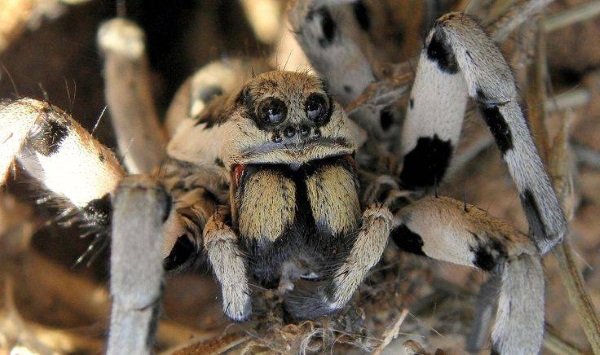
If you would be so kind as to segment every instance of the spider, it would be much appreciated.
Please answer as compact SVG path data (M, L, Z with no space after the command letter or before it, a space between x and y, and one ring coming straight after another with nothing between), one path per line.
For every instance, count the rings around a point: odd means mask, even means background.
M567 224L522 114L514 78L499 49L475 20L463 13L448 13L437 20L426 39L417 68L404 123L394 118L394 107L360 108L349 117L341 105L349 105L376 77L367 59L353 42L352 33L368 27L357 6L315 1L292 1L289 16L295 35L320 76L304 72L275 71L259 60L237 59L214 62L193 75L175 96L164 126L159 123L150 98L143 35L135 24L119 18L102 25L98 37L105 59L107 96L121 150L126 152L123 168L112 152L94 140L75 120L46 102L24 99L2 104L0 115L2 184L15 159L50 191L79 211L86 224L112 232L111 273L112 311L108 353L150 352L157 321L163 272L182 270L204 262L210 265L221 287L224 313L237 322L252 317L250 282L284 290L284 306L291 320L310 319L336 312L347 304L371 268L378 263L390 237L403 250L435 259L479 268L492 274L479 299L485 309L496 314L492 335L493 353L537 353L543 339L544 285L541 258L566 236ZM492 133L518 189L532 233L528 236L476 207L447 197L420 197L443 179L459 137L467 98L473 99ZM492 319L483 312L475 316L483 335ZM483 336L474 336L469 348L480 349Z

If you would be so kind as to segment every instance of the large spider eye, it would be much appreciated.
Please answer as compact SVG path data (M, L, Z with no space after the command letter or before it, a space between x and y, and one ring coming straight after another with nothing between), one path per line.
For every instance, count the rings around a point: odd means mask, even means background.
M278 124L284 121L286 117L287 110L286 106L284 102L280 100L275 98L271 98L262 104L259 109L259 114L262 120L267 123L274 124Z
M310 120L317 124L321 123L325 120L328 111L327 102L325 98L321 95L315 94L311 94L306 101L305 107L308 118Z

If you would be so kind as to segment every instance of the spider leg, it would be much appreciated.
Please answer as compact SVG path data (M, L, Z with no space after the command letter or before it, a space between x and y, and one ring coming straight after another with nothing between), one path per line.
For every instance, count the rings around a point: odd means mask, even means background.
M531 354L539 352L543 338L544 322L544 276L540 258L536 245L525 235L504 222L490 216L484 211L474 206L446 197L429 197L418 201L400 210L395 216L395 226L391 233L394 242L402 249L420 255L457 264L475 267L492 273L499 281L499 292L497 301L486 305L488 313L495 307L496 313L494 328L492 332L493 353L512 354ZM480 299L486 302L495 299L489 289L495 287L492 281L482 292ZM486 315L481 313L476 319L476 324L487 324ZM471 346L479 345L475 339ZM476 333L472 339L480 337Z
M498 296L500 292L501 279L497 273L492 273L486 281L481 285L477 296L475 314L472 328L466 340L466 351L475 353L484 348L491 334L491 330L498 307Z
M144 34L140 28L132 22L121 18L117 18L103 23L98 32L98 44L105 57L104 68L105 93L120 152L124 155L124 164L131 173L139 173L150 172L162 163L165 156L166 139L164 131L159 121L151 94L149 66L145 51L145 43Z
M29 173L59 197L65 199L82 210L84 218L97 224L108 226L110 215L110 195L125 173L112 152L99 143L71 117L48 103L30 99L22 99L4 104L0 108L0 131L3 135L0 142L0 184L3 184L10 167L16 158Z
M350 103L363 92L366 87L375 80L369 61L349 32L342 31L341 24L349 22L353 22L351 12L347 7L334 4L327 4L327 1L295 1L288 15L294 31L300 44L311 61L316 70L326 76L329 85L336 93L338 101L344 106Z
M226 224L229 215L229 211L227 207L221 206L209 219L204 230L204 246L207 252L208 258L217 279L221 285L224 311L227 316L236 321L242 321L248 318L251 313L251 303L249 285L245 259L238 244L238 238L234 231Z
M518 190L533 236L542 254L546 254L552 247L563 239L567 230L567 223L533 140L519 102L518 92L512 72L498 48L480 26L470 17L461 13L450 13L438 19L428 36L420 58L402 137L404 164L400 177L404 184L411 187L422 187L431 186L442 180L459 137L467 95L474 100L495 139Z
M233 92L251 78L251 75L273 70L264 60L257 59L237 58L216 61L208 64L196 72L184 82L175 95L167 112L167 116L165 125L169 136L173 136L177 127L186 118L193 118L199 115L214 98L223 94Z
M147 354L151 352L157 327L163 284L163 241L161 237L163 233L163 225L170 211L170 198L163 187L147 176L131 176L122 180L117 189L113 201L113 207L110 292L113 300L107 354Z
M341 266L336 270L333 282L333 289L330 308L335 310L343 307L350 299L369 272L371 268L377 264L382 255L387 244L392 223L392 215L386 207L379 205L372 205L365 210L362 216L362 224L349 255Z
M368 38L368 25L364 22L365 10L356 8L360 3L349 4L345 1L297 1L292 2L288 16L297 39L303 50L316 70L327 83L328 87L343 106L347 106L359 97L369 85L377 80L376 72L370 61L370 54L376 52ZM371 107L364 106L357 109L351 116L360 126L387 148L393 142L393 138L400 133L398 114L392 106L383 106Z

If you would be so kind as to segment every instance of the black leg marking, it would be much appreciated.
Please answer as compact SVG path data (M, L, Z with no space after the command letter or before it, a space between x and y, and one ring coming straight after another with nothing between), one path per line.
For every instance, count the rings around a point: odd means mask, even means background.
M412 109L414 108L414 99L412 98L410 98L409 104L409 108Z
M475 254L475 258L473 262L474 265L479 268L486 271L491 271L499 264L504 262L507 258L507 254L503 245L499 241L493 240L488 244L483 243L475 248L471 248L471 251Z
M109 194L105 194L102 198L93 200L88 203L82 210L83 217L86 224L97 226L103 228L109 228L111 222L112 206Z
M362 30L368 32L371 28L371 24L370 11L362 1L359 1L353 4L353 10L354 16Z
M417 255L426 256L422 248L424 243L420 235L417 234L411 231L406 225L402 224L400 226L391 231L390 235L397 246L403 250Z
M198 94L198 99L199 99L206 104L207 104L211 101L217 96L223 95L223 89L220 87L216 85L211 85L201 89Z
M437 63L441 71L450 74L456 74L459 70L458 64L455 56L454 56L452 47L447 41L445 33L437 27L427 47L426 52L428 59Z
M544 237L547 235L544 226L540 210L538 205L531 190L527 188L520 196L523 204L525 213L532 229L535 235L540 237Z
M36 151L45 156L50 156L57 152L62 142L68 136L68 127L61 123L48 119L41 122L38 127L36 127L30 136L29 139L31 147Z
M405 156L403 169L401 174L400 179L404 185L411 188L432 186L437 182L441 181L447 169L453 149L452 145L449 140L445 141L441 140L436 134L434 137L422 137L418 139L416 147Z
M337 30L337 25L333 19L330 12L327 8L321 8L317 10L308 14L308 21L311 21L315 14L319 15L321 18L321 26L323 37L318 40L319 44L323 49L333 44Z
M319 40L320 45L323 47L330 45L333 41L335 34L337 30L337 26L332 17L330 13L327 9L323 9L321 13L323 17L321 23L325 41Z
M497 264L492 254L491 254L484 248L481 247L474 251L475 255L475 259L473 263L475 266L486 271L491 271Z
M512 132L503 116L500 112L498 106L488 106L488 107L481 105L480 108L484 119L494 137L497 144L503 156L508 150L513 148Z

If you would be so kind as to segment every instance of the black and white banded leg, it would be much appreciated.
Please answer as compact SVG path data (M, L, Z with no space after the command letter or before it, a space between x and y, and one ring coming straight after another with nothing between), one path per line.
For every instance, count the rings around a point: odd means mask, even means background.
M167 130L168 136L172 137L180 123L186 119L196 119L213 99L224 94L233 92L251 79L254 75L273 70L273 68L265 61L261 59L243 58L228 58L216 61L206 65L189 77L180 87L172 100L167 113L165 125Z
M369 85L377 81L376 72L371 59L376 52L369 38L370 21L367 9L360 1L307 1L297 0L292 3L288 16L296 37L304 52L320 76L326 80L329 89L343 106L347 106L359 97ZM362 106L350 115L364 130L386 149L394 149L395 138L400 132L400 115L394 106Z
M491 273L492 280L481 291L480 299L485 305L480 304L477 309L484 312L477 315L475 323L480 329L481 334L475 331L468 346L474 350L482 350L490 322L495 319L492 334L492 348L494 353L509 354L534 354L539 352L542 343L544 330L544 276L538 248L529 237L500 220L490 216L484 211L472 205L446 197L430 197L419 200L395 213L395 224L390 236L400 248L412 253L452 263L474 267Z
M467 96L474 100L495 139L515 183L537 246L543 256L567 234L567 223L533 140L519 102L518 90L510 68L496 45L474 19L462 13L450 13L438 19L428 36L420 58L402 137L404 163L400 176L404 185L415 188L432 186L442 181L459 138Z
M42 183L46 189L52 192L54 196L79 210L84 223L107 228L110 222L110 196L123 176L124 172L114 154L108 149L99 143L71 117L57 108L47 103L31 99L21 99L16 101L2 104L0 108L0 145L0 185L5 182L6 176L15 160L32 176Z

